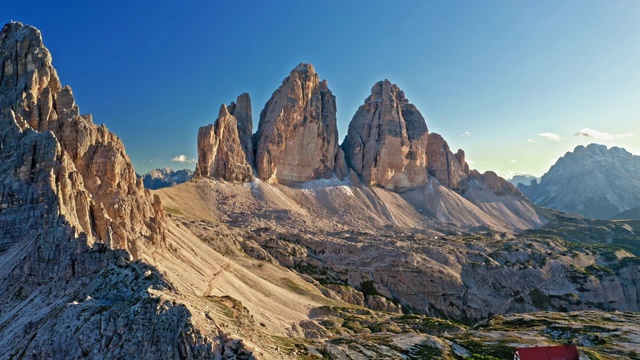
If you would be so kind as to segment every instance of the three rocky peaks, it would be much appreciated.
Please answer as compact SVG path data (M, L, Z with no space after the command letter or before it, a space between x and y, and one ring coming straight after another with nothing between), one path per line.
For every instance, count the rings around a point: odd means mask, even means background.
M444 139L438 134L429 132L424 118L415 105L411 104L398 86L387 80L376 83L371 90L371 94L359 108L350 123L348 133L341 146L338 141L335 97L329 88L326 80L321 81L312 64L298 64L269 99L261 113L257 132L252 136L252 113L250 96L245 93L229 106L222 104L216 123L198 129L198 162L196 168L196 176L212 177L231 182L247 182L256 177L269 183L292 184L335 177L341 180L354 175L365 185L382 187L395 192L420 187L428 183L430 177L449 189L463 193L470 174L478 180L484 176L470 171L463 150L453 153ZM500 186L514 192L506 183L501 182ZM491 179L495 174L484 174Z

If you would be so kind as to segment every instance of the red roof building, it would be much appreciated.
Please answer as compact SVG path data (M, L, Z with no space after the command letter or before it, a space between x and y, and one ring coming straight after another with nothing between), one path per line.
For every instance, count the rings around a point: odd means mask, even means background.
M517 348L514 353L514 360L579 360L579 354L576 345L570 344L568 345L537 347L523 348Z

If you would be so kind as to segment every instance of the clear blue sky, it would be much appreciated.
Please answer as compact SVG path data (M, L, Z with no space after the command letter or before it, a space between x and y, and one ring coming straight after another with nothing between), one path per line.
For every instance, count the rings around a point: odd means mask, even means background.
M146 172L155 167L193 168L194 164L170 161L179 154L195 159L197 128L214 121L220 104L232 102L242 91L251 93L255 125L267 99L298 62L311 62L337 98L339 136L342 141L351 118L376 81L387 78L401 87L426 118L429 131L441 133L453 149L464 148L473 169L494 170L505 175L511 172L540 175L550 167L550 162L578 145L593 142L621 146L636 154L640 154L640 0L575 1L348 1L93 1L89 2L11 1L2 4L0 12L5 23L12 19L40 28L63 83L72 87L81 111L92 113L96 122L104 124L122 138L138 172ZM596 137L575 136L582 129L596 130L584 132Z

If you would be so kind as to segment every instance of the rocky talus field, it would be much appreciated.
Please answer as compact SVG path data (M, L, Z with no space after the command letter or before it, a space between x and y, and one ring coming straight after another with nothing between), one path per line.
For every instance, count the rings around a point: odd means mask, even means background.
M294 67L261 112L257 132L253 134L250 95L242 93L234 103L221 105L217 120L198 131L198 162L193 179L157 190L148 190L135 172L121 139L79 109L70 86L64 86L52 64L52 57L37 29L14 21L1 28L0 39L0 359L511 359L515 347L576 342L584 359L640 359L640 222L632 220L593 220L539 207L495 173L471 170L461 149L454 153L441 135L429 132L423 116L398 87L387 80L375 83L369 96L355 114L343 144L338 143L335 97L310 63ZM170 177L168 170L153 177Z

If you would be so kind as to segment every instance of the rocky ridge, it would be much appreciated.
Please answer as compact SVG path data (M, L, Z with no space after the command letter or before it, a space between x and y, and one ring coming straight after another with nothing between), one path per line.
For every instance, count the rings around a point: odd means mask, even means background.
M459 149L456 155L452 153L446 141L438 133L431 133L428 137L427 149L426 150L428 158L428 165L427 169L429 174L441 184L453 190L458 191L462 190L462 183L469 174L469 167L467 163L464 151Z
M568 152L555 163L542 177L539 182L534 180L529 186L522 184L517 187L534 202L542 206L563 211L578 213L587 217L605 219L609 219L624 211L635 208L640 206L640 157L632 154L621 148L615 147L607 149L605 145L591 144L587 146L577 146L573 152Z
M51 56L37 29L13 21L3 27L0 36L0 155L2 162L0 176L0 321L3 335L0 340L3 355L12 358L79 358L91 355L107 358L128 358L191 357L212 357L219 351L212 336L209 340L194 326L192 314L186 306L175 304L175 290L159 271L139 260L154 257L157 251L167 246L166 216L159 198L150 194L135 173L121 141L104 126L94 125L90 115L81 115L70 88L62 87L51 61Z
M70 87L62 87L55 70L51 65L51 55L43 45L39 31L33 28L23 26L19 23L9 23L3 28L0 40L0 55L3 60L0 87L3 94L0 102L7 142L19 138L33 142L32 149L21 148L26 152L19 157L7 147L3 147L7 155L13 157L17 163L5 162L8 169L3 175L22 183L53 187L54 194L61 199L59 212L75 230L76 234L84 233L90 245L98 241L112 247L125 249L135 253L135 245L128 240L138 238L155 243L162 242L163 230L160 220L165 216L162 208L154 205L154 200L137 177L121 141L103 125L99 126L93 124L91 115L81 115ZM7 188L3 193L3 209L11 208L17 205L10 202L20 195ZM42 173L42 178L36 181L37 175Z
M527 174L523 174L525 175L515 175L511 178L506 180L516 186L520 183L529 186L533 180L539 181L541 180L537 177L533 175Z
M177 170L173 170L169 168L164 168L162 169L155 169L143 175L139 176L142 179L144 187L148 189L153 190L165 187L173 186L187 181L193 177L194 171L189 169Z
M243 148L238 130L238 121L234 116L230 114L226 105L222 104L220 108L219 115L215 123L199 129L198 136L198 162L196 166L195 176L203 176L223 179L227 181L238 182L245 182L253 179L253 171L251 166L248 162L245 152Z

